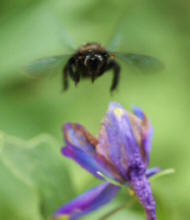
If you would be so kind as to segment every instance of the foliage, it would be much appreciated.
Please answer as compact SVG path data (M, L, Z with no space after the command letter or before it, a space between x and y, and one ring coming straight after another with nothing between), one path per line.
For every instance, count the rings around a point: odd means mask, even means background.
M4 133L0 133L0 171L1 175L0 192L1 196L0 201L1 206L0 209L0 219L18 219L22 220L25 219L38 220L47 219L51 216L55 209L67 201L67 199L73 196L74 189L73 188L70 177L60 154L58 149L56 147L56 142L49 136L45 135L34 138L29 141L23 141L11 136L5 135Z
M176 173L171 176L153 181L153 188L157 203L158 219L167 220L165 219L179 220L188 219L189 214L190 193L187 189L190 184L190 177L188 173L190 148L189 147L189 49L190 21L189 17L190 3L186 1L159 1L143 0L128 1L117 0L49 1L25 1L21 0L11 1L2 0L1 4L0 23L1 30L0 39L0 128L3 132L1 138L0 169L1 177L0 190L1 194L0 203L0 218L9 220L44 219L54 210L75 196L75 192L80 193L95 184L93 178L86 174L79 168L73 167L72 161L68 161L59 154L59 150L63 144L61 128L65 122L79 122L87 127L95 135L110 100L120 102L125 108L129 108L133 105L141 107L151 119L154 129L154 140L151 158L151 166L160 165L163 169L172 167L176 169ZM77 47L86 42L97 41L108 47L115 33L122 41L117 45L118 51L124 51L150 55L160 58L166 66L165 70L160 73L150 74L140 73L122 64L121 82L119 90L111 97L109 90L112 74L108 72L93 84L88 81L84 81L76 88L72 85L68 92L61 94L61 72L55 73L55 77L39 78L34 79L20 70L35 59L48 56L72 53L70 46L73 40ZM30 139L43 133L47 133L57 139L57 143L42 138L42 142L32 147L31 141L20 141L19 139ZM139 213L139 207L135 206L123 212L130 215L129 219L145 219ZM124 193L117 200L118 204L124 203L126 198ZM56 192L51 184L52 176L56 179ZM16 139L6 134L15 135ZM72 179L73 187L70 181L69 175ZM43 187L46 181L47 189ZM64 186L69 184L69 190ZM106 209L100 212L105 214ZM48 175L43 175L48 170ZM56 196L57 190L60 195ZM81 178L77 178L79 173Z

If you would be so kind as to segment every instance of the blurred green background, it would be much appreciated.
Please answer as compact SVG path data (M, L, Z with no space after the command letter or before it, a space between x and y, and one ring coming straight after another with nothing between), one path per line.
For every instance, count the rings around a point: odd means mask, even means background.
M97 135L100 124L110 101L116 101L122 104L125 108L130 109L133 105L141 107L151 118L155 132L151 157L151 166L159 166L164 169L175 168L176 174L155 180L152 184L157 203L158 219L165 220L171 219L176 220L189 219L190 192L189 157L190 153L189 142L189 104L190 40L190 2L183 0L164 1L138 0L82 0L49 1L41 0L1 0L0 13L0 136L0 220L40 220L49 219L55 210L65 203L98 183L92 176L84 171L75 163L61 156L59 152L63 144L61 127L66 122L79 122L95 135ZM157 57L163 61L166 67L161 73L149 74L141 74L123 64L119 89L111 96L109 90L112 74L106 73L93 84L88 81L82 81L75 89L72 82L69 90L65 93L61 93L61 72L55 73L55 77L33 79L21 71L23 67L35 59L48 56L72 53L70 46L73 40L76 48L82 44L88 42L96 41L107 47L114 36L122 38L117 50L151 55ZM123 219L141 220L146 219L140 206L137 204L132 207L116 214L111 219ZM118 205L123 203L129 199L128 193L122 192L113 203L98 212L91 215L89 219L96 219Z

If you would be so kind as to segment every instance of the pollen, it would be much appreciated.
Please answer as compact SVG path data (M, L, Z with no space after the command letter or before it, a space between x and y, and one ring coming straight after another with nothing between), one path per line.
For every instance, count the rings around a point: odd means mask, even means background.
M115 108L114 111L114 113L120 120L124 114L124 113L123 109L119 108Z
M134 190L130 189L128 189L129 194L130 196L134 196L135 194Z
M61 216L55 217L52 219L57 220L70 220L70 216L68 215L63 215Z

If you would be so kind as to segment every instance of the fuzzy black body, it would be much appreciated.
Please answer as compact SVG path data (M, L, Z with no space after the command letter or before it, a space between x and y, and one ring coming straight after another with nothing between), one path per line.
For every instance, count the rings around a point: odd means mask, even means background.
M68 61L63 70L63 82L64 90L68 90L68 77L70 76L73 81L74 81L76 86L79 83L81 78L89 78L93 82L100 76L106 72L107 71L113 69L113 74L114 72L112 83L110 90L113 91L117 86L119 81L120 67L120 66L105 49L100 44L94 43L88 43L81 47Z

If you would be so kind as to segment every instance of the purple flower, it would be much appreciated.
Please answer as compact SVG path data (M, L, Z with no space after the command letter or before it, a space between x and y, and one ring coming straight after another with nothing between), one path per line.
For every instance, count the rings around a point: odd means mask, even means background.
M132 187L141 204L143 206L147 216L147 220L156 220L155 207L155 202L150 184L148 178L159 172L159 168L155 168L148 170L149 163L153 130L150 122L145 114L138 108L134 108L134 114L126 111L119 103L111 103L109 109L101 126L98 138L93 137L84 127L78 124L70 123L65 124L64 129L64 136L66 143L66 147L62 148L62 153L66 156L76 161L77 163L96 177L104 181L104 183L86 192L58 210L55 214L55 219L62 219L75 220L101 207L109 202L114 198L121 187L119 185L129 186ZM108 182L104 177L105 177L119 183L117 186L111 182L113 181Z

